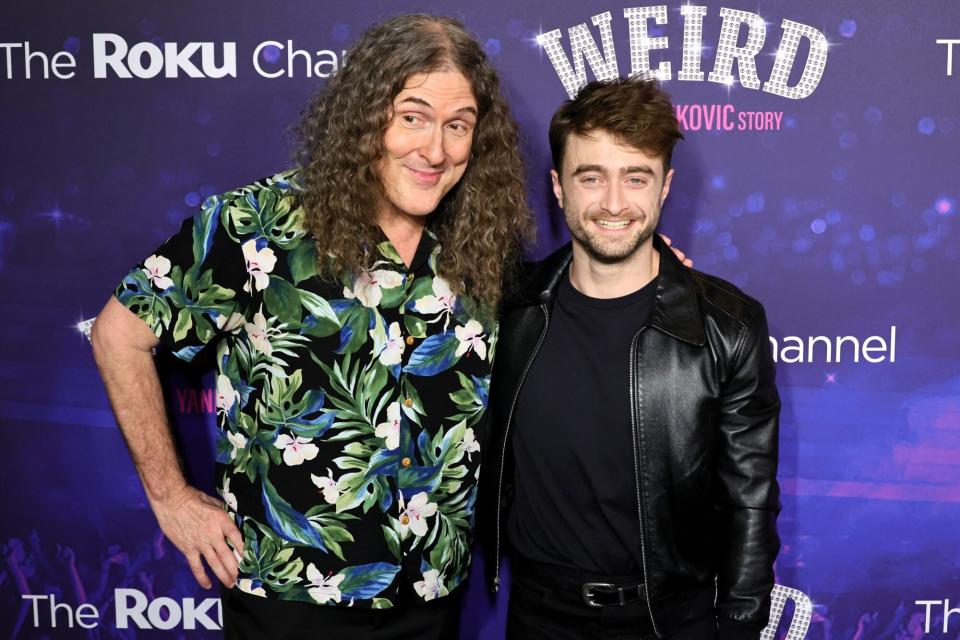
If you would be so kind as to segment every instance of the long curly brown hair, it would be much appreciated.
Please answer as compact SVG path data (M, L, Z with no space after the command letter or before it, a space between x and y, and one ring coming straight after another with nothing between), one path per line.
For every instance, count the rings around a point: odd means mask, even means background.
M303 199L308 229L315 241L322 275L332 277L370 267L381 234L376 223L377 206L385 196L376 165L384 153L383 137L392 116L393 101L411 75L453 67L471 82L479 111L467 169L458 184L448 193L427 222L443 248L437 269L454 291L491 305L497 305L504 285L521 255L524 243L532 240L534 228L526 197L523 166L518 147L518 129L501 94L499 78L479 44L458 21L445 17L408 13L370 28L347 54L347 64L310 102L297 129L300 141L298 156L305 193Z

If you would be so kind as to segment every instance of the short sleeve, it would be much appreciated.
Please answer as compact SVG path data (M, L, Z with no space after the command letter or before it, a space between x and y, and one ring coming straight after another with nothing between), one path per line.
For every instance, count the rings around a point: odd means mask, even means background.
M127 274L114 292L115 297L149 326L165 347L178 357L189 362L207 345L242 323L248 296L243 289L246 278L245 262L241 248L225 229L222 198L214 196L208 199L198 213L184 222L179 231Z

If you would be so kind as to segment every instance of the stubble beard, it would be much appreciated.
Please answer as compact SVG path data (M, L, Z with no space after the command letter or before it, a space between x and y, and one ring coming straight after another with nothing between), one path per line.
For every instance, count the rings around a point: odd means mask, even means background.
M594 259L605 264L615 264L627 260L642 246L650 239L654 231L655 224L650 224L651 220L650 216L645 215L641 218L634 220L634 224L642 224L640 231L634 238L619 242L605 242L600 234L591 234L587 229L587 225L593 224L591 220L584 221L582 216L577 215L577 225L568 225L571 237Z

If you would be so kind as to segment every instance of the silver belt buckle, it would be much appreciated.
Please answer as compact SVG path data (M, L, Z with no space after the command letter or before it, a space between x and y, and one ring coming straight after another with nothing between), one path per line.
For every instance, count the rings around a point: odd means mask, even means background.
M622 589L618 589L615 585L608 583L595 583L591 582L582 584L582 596L585 603L589 606L598 608L606 606L594 600L594 590L612 593L619 591L619 596L620 604L623 604L625 598Z

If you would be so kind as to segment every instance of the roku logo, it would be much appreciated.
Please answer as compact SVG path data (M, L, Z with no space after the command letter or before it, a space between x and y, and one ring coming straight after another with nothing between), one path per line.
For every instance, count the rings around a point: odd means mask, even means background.
M94 77L100 79L108 77L108 71L118 78L153 78L163 73L165 78L179 78L181 73L192 78L220 78L237 76L236 42L221 42L220 65L216 61L216 42L192 42L182 46L174 42L164 43L162 47L150 42L141 42L129 47L125 39L119 35L107 33L94 33L93 42ZM194 55L200 53L200 69L195 65Z

